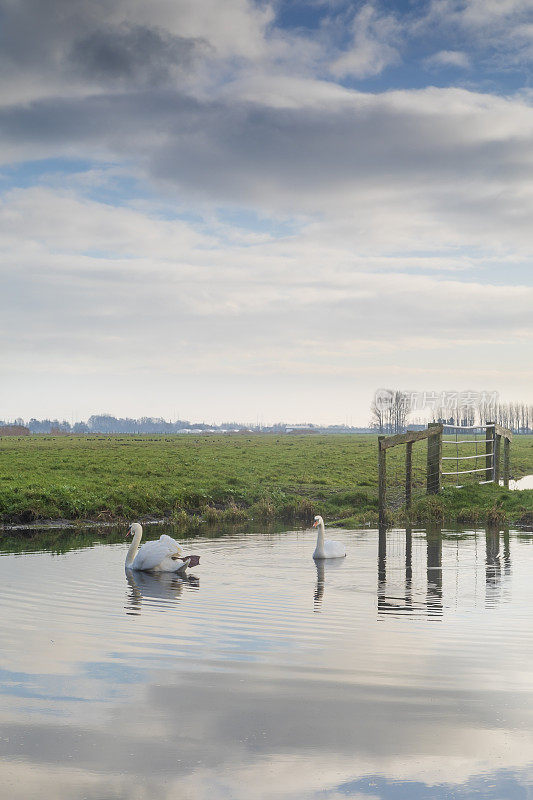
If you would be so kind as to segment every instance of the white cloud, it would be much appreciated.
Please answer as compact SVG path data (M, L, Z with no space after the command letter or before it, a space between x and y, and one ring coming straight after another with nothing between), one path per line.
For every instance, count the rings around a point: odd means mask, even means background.
M353 40L350 48L334 61L330 66L331 73L338 77L353 76L357 78L362 78L379 74L388 66L395 63L399 60L399 52L397 46L401 30L397 19L391 15L381 15L373 4L367 2L358 12L354 18L352 25L353 33Z
M485 261L440 255L435 258L384 255L378 232L365 238L366 254L353 252L361 229L350 235L348 218L344 229L332 222L309 223L285 238L227 243L223 225L221 239L212 230L209 236L183 222L163 220L138 210L114 208L92 201L78 199L40 187L10 193L0 212L1 273L6 305L3 316L4 335L11 341L0 357L3 372L14 377L27 373L60 385L74 380L80 388L90 378L105 386L117 376L129 375L144 387L136 392L136 402L148 404L157 375L165 377L167 389L188 383L187 393L180 390L185 408L205 382L215 377L221 387L240 381L256 383L241 391L243 407L253 400L264 379L280 385L296 379L301 387L273 403L271 413L284 405L296 419L308 383L320 376L327 382L306 403L310 418L324 419L321 406L332 386L349 380L364 390L359 412L365 421L367 399L374 385L401 376L403 382L440 382L449 368L464 381L516 385L529 380L528 351L533 333L530 310L533 304L533 290L525 285L486 285L482 279ZM231 392L225 407L221 402L220 417L231 415ZM495 361L499 341L505 341L505 357ZM338 412L332 409L325 421L335 421ZM440 353L440 366L435 367L435 353ZM107 390L110 407L115 391ZM466 364L475 357L475 368Z
M411 24L411 32L420 35L432 35L437 29L442 39L449 38L451 42L456 42L459 36L464 42L464 47L470 52L475 53L476 60L486 65L493 75L501 71L504 75L510 68L527 68L533 56L533 51L528 40L527 31L530 24L533 7L531 0L434 0L429 4L427 12Z
M21 255L26 251L34 252L36 248L55 257L62 253L70 255L97 252L112 259L114 254L119 254L120 258L148 256L152 258L175 259L177 252L210 246L210 238L199 234L189 225L179 220L169 221L147 216L141 212L127 207L118 207L77 197L70 193L58 193L42 187L33 187L29 189L9 191L0 202L0 245L10 246Z
M442 50L426 59L426 63L431 66L452 66L467 69L470 65L470 60L468 56L465 52L456 50Z

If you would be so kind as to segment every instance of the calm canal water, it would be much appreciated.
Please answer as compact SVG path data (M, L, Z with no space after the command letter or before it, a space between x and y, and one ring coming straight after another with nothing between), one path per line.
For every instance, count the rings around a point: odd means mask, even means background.
M533 599L533 534L439 533L392 531L381 537L374 531L334 531L334 538L345 541L349 557L317 569L312 559L313 533L249 534L194 540L190 549L201 554L201 564L187 583L170 576L124 575L125 544L98 544L62 554L43 551L0 554L0 776L1 796L21 800L171 800L290 800L357 798L392 800L439 800L443 798L515 799L533 797L533 636L530 628ZM148 539L162 532L149 528Z

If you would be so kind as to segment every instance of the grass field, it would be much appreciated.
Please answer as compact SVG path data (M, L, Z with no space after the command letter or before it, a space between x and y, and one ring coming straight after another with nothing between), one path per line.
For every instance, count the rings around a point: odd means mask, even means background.
M0 438L0 518L4 523L42 519L131 519L147 517L170 517L183 526L261 519L309 520L314 513L322 513L328 520L345 520L347 524L375 524L377 517L377 437L369 435L265 435L204 436L14 437ZM422 490L415 494L414 515L420 522L441 517L481 522L492 514L513 521L533 515L533 492L512 493L493 486L472 486L459 490L446 489L438 498L424 498ZM515 477L533 473L533 437L516 437L512 447L512 471ZM401 482L404 448L389 450L388 463L391 491ZM423 484L425 445L414 447L415 480ZM401 508L396 510L396 519L401 519Z

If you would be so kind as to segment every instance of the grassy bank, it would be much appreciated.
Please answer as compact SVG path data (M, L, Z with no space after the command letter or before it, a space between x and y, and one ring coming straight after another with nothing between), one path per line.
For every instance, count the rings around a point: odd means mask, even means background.
M316 513L321 513L329 520L342 520L354 524L375 524L377 517L377 474L376 437L368 435L275 436L271 435L202 436L33 437L0 439L0 518L2 522L28 522L40 519L65 519L122 520L147 517L169 517L184 527L239 522L252 518L264 520L307 521ZM447 490L437 499L417 496L413 513L421 523L431 518L458 519L481 522L491 513L515 522L533 513L533 492L511 493L493 486ZM516 478L533 472L533 438L520 437L513 442L512 469ZM404 448L393 448L387 463L391 485L401 483ZM425 447L414 448L415 481L423 483ZM401 507L393 513L394 521L402 521Z

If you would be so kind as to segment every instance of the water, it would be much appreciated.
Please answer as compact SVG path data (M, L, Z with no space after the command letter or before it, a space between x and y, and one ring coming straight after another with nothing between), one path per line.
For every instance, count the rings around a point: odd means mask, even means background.
M189 547L202 555L193 580L143 575L127 579L123 567L126 544L100 544L59 554L49 551L0 554L0 776L1 796L21 800L153 800L296 800L489 798L497 800L533 797L533 638L531 631L533 540L529 534L390 532L383 538L375 531L336 531L333 536L346 542L348 558L317 568L310 556L315 542L311 533L254 534L195 540Z
M528 490L533 489L533 475L528 475L516 480L510 480L509 485L509 489L514 490Z

